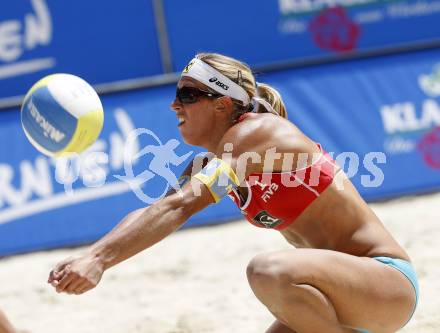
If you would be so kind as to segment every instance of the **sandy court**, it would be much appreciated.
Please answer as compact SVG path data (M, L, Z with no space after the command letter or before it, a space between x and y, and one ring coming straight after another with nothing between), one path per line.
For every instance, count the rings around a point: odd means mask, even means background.
M246 265L253 256L261 252L290 247L277 232L255 228L242 220L228 224L181 231L174 234L152 248L106 272L99 286L90 292L80 296L58 295L46 282L49 271L56 262L83 249L61 250L16 256L0 260L0 305L17 326L39 333L76 333L80 332L89 333L198 333L263 332L273 319L266 309L256 300L247 284L245 273ZM421 296L419 307L411 323L400 332L435 333L440 331L440 193L414 197L408 197L371 205L390 231L411 255L420 280Z

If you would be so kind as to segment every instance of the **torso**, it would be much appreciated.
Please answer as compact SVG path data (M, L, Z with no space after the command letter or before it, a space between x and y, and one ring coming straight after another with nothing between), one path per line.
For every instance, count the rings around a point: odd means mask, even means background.
M350 181L342 171L338 172L338 167L324 151L321 159L310 163L306 168L306 173L299 179L306 182L296 187L285 186L281 180L281 176L286 170L274 170L271 181L267 182L261 181L262 172L252 172L248 177L247 186L238 188L236 192L231 192L230 197L241 209L248 221L257 226L278 229L290 243L297 247L307 247L334 250L360 256L379 256L383 255L410 260L405 252L385 229L379 219L361 197ZM321 165L322 169L318 184L310 184L310 172L314 169L310 164ZM316 153L320 149L315 149L316 145L296 128L295 138L306 140L305 146L312 147L310 152ZM277 118L270 115L252 115L241 121L258 121L258 117L267 117L261 120L263 129L272 118ZM297 176L301 170L290 170L290 175ZM287 121L283 120L273 126L281 127ZM286 149L283 139L282 146ZM280 128L281 133L286 129Z

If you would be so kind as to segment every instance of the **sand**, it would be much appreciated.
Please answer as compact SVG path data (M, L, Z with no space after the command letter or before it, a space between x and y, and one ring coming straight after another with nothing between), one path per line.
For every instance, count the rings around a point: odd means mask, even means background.
M81 252L85 248L67 249L16 256L0 260L0 306L16 325L36 333L80 333L197 333L264 332L274 318L254 297L247 283L245 272L246 265L252 257L261 252L290 247L277 232L256 228L240 220L223 225L179 231L153 247L106 272L101 282L97 288L81 296L59 295L46 282L48 274L55 263L66 257ZM385 225L410 254L420 279L421 291L420 304L412 321L401 332L434 333L440 332L440 193L401 199L370 205L382 219Z

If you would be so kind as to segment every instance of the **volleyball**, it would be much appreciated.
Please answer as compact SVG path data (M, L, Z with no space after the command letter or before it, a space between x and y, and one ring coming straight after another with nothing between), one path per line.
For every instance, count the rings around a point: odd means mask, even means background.
M96 91L84 80L74 75L61 73L47 76L36 82L26 94L21 107L21 123L26 136L36 149L47 156L67 156L73 153L81 153L96 141L102 129L104 117L102 104Z

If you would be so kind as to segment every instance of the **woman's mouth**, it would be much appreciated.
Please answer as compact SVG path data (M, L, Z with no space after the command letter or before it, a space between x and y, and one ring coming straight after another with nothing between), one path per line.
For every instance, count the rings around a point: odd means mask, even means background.
M180 116L177 116L178 120L178 127L184 124L185 120L184 117Z

